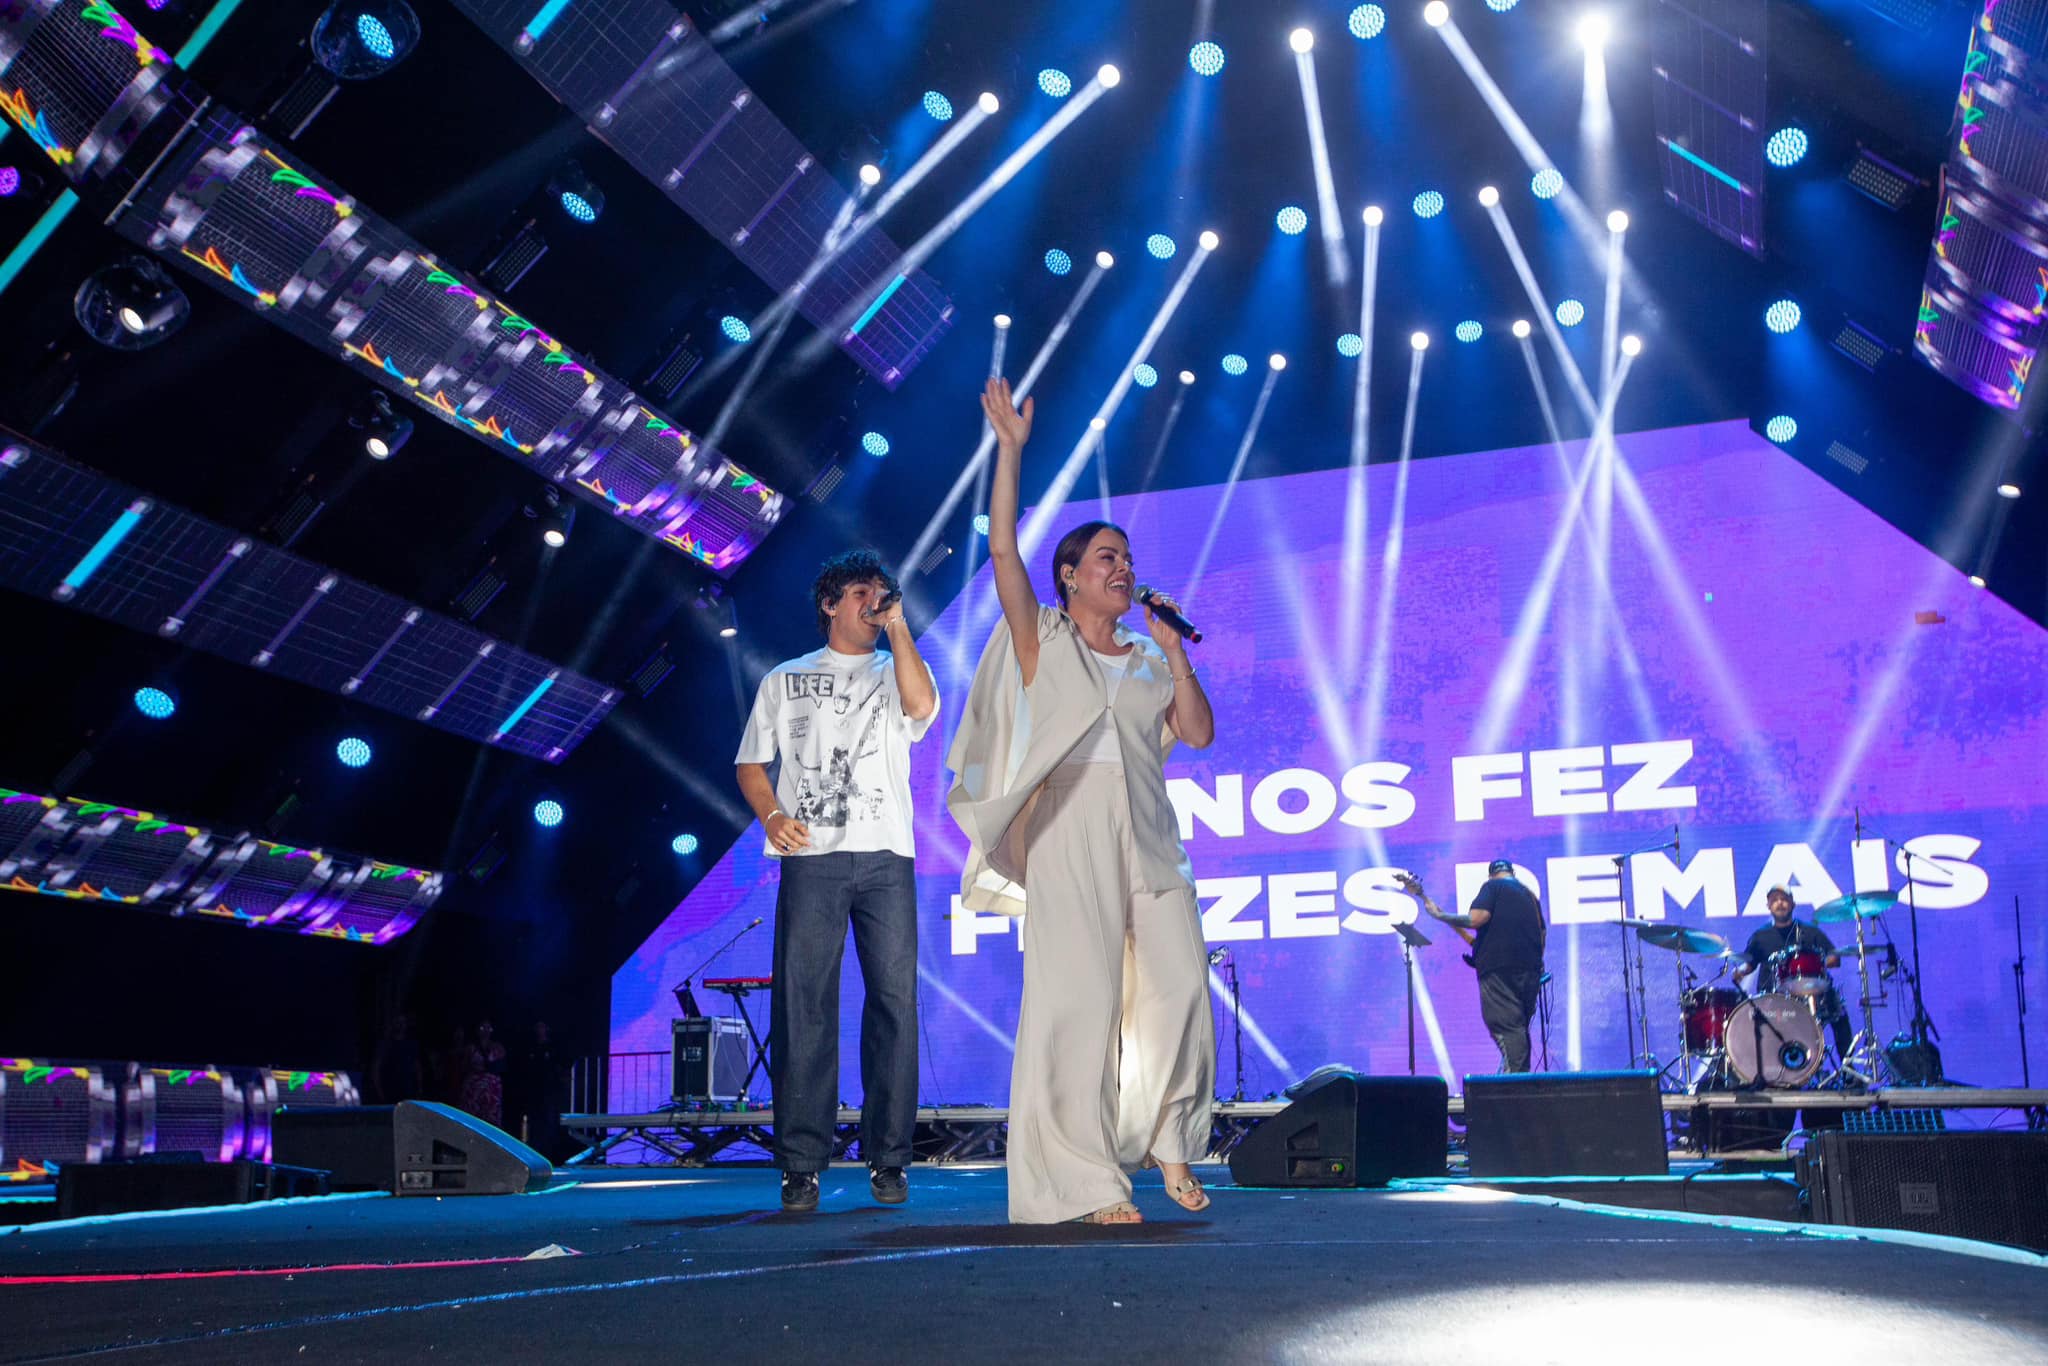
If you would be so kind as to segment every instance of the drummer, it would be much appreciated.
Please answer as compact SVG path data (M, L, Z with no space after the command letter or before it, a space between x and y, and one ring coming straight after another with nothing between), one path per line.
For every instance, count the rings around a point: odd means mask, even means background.
M1738 987L1750 973L1764 968L1758 984L1760 991L1782 990L1773 966L1773 959L1786 948L1801 948L1822 953L1827 969L1839 967L1842 958L1830 940L1816 925L1794 920L1795 901L1790 891L1784 886L1773 886L1765 896L1772 923L1754 930L1735 965L1734 979ZM1846 1056L1852 1041L1851 1021L1831 980L1825 990L1815 998L1816 1015L1831 1028L1838 1056Z

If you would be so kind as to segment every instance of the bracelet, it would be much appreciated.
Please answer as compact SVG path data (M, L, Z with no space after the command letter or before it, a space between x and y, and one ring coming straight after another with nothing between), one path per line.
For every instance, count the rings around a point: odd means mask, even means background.
M762 820L763 827L776 816L785 814L778 805L769 812Z
M1191 663L1187 672L1183 674L1169 670L1171 676L1175 682L1192 680L1196 676L1197 670Z

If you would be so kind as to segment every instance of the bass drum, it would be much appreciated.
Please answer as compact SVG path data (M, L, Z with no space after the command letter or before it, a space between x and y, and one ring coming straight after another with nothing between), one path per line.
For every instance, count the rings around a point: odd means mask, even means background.
M1731 1069L1743 1083L1791 1089L1803 1086L1818 1072L1822 1062L1822 1031L1807 1001L1790 995L1775 993L1746 999L1729 1014L1723 1033Z

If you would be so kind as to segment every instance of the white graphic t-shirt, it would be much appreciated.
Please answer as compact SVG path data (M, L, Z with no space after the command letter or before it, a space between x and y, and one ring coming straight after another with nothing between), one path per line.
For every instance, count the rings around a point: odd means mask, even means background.
M929 730L939 710L917 721L904 713L891 653L841 654L828 646L777 666L763 678L735 763L766 764L782 760L775 790L782 812L808 826L811 844L804 854L887 851L914 858L908 748ZM778 857L776 849L764 843L767 856Z

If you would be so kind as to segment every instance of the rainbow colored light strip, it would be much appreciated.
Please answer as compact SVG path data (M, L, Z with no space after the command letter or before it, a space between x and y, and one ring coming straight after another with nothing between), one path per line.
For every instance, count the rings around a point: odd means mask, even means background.
M0 93L0 107L57 165L67 165L75 161L75 152L62 146L43 113L31 106L24 88L18 87L11 95Z
M124 44L133 50L141 66L145 68L159 61L170 64L172 59L169 53L149 42L136 31L134 26L103 0L87 0L80 17L87 22L101 25L102 34Z

